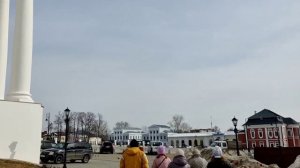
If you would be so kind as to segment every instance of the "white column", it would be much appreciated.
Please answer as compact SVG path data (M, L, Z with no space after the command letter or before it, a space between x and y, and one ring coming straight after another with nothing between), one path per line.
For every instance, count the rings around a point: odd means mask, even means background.
M6 73L7 64L8 38L9 19L9 0L0 0L0 100L3 100L4 98L5 91Z
M14 101L29 102L33 102L30 92L31 77L32 57L33 33L33 0L16 0L16 17L15 26L13 52L12 73L9 93L6 98L8 100Z

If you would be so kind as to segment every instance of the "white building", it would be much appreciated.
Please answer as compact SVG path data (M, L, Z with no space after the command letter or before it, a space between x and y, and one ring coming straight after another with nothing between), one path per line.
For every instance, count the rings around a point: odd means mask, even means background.
M155 124L148 127L148 133L143 134L143 140L148 141L146 140L151 141L160 141L164 143L166 145L168 145L168 134L169 134L171 129L169 129L171 128L165 125L157 125Z
M129 140L135 139L139 141L143 140L142 139L142 129L138 128L129 127L129 128L118 129L114 129L114 132L111 134L110 139L111 140L115 142L115 144L124 145L129 145L127 144L131 141Z
M168 144L176 148L191 146L199 146L203 147L208 146L213 142L213 132L201 132L199 133L170 133L168 136Z

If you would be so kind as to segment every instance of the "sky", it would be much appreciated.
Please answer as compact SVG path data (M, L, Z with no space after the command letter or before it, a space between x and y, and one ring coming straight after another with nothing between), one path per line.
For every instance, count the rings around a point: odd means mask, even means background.
M89 112L100 113L107 122L111 130L117 121L125 121L134 127L142 127L157 124L167 125L174 115L182 115L185 121L193 128L209 128L216 125L224 131L233 126L231 120L235 116L238 120L238 128L242 129L242 124L256 111L268 109L285 117L290 117L300 122L300 80L299 76L300 68L300 18L300 1L267 0L221 1L191 0L187 1L177 0L87 0L34 0L34 41L31 91L33 100L43 104L45 113L51 113L52 120L59 111L63 112L66 107L75 112ZM11 4L11 28L13 24L14 0Z

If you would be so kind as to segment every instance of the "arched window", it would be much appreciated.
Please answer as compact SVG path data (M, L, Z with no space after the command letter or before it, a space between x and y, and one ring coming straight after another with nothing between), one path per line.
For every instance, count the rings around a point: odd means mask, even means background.
M255 130L253 129L252 128L250 134L251 132L251 137L252 139L255 138Z
M175 141L171 140L171 146L175 147L174 146L174 142Z
M192 140L189 140L188 143L189 146L192 146Z
M181 142L181 147L186 147L185 141L183 139Z
M195 138L194 142L194 146L198 146L198 142Z
M272 129L269 128L268 131L268 136L269 138L273 138L273 133Z
M258 132L259 138L263 138L263 130L262 129L258 129Z
M176 147L179 147L179 140L176 140Z

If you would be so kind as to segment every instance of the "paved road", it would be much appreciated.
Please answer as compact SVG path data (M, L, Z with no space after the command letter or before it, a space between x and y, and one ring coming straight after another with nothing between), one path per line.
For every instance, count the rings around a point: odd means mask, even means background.
M67 163L67 168L119 168L119 163L121 155L119 154L94 154L93 158L88 162L90 163L83 163L79 162L71 163ZM47 168L61 168L64 166L61 164L45 164ZM149 165L151 168L153 160L156 157L153 155L147 155L149 161Z

